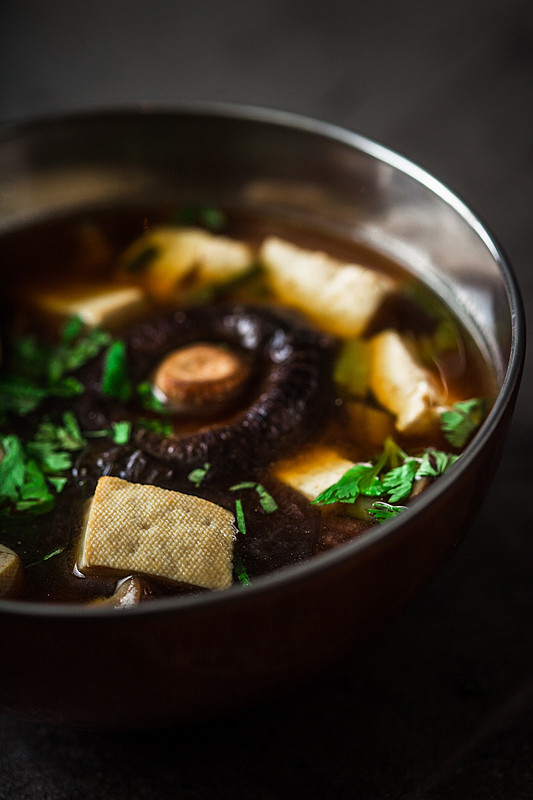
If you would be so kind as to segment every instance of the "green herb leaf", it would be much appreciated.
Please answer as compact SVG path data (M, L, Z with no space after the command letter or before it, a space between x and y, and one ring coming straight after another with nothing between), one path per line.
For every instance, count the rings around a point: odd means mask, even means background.
M239 581L243 585L250 585L251 582L245 569L242 561L238 555L234 555L233 564L236 575Z
M379 522L384 522L396 516L407 508L404 506L392 505L382 501L375 501L369 511L369 513Z
M456 448L462 448L481 424L485 418L488 408L487 400L482 398L473 398L468 400L455 403L451 410L442 412L441 417L441 424L445 438Z
M417 472L415 476L416 480L426 477L436 477L444 473L457 461L460 456L439 451L432 449L427 449L423 455Z
M171 422L155 419L141 418L137 420L137 424L145 429L161 435L165 437L169 437L173 435L173 427Z
M242 503L238 498L235 502L236 516L237 527L241 534L246 535L246 526Z
M131 397L132 385L128 377L126 353L126 345L124 341L120 340L116 340L108 348L104 356L102 379L101 386L103 393L120 401L125 402Z
M203 468L198 468L192 471L188 475L188 480L194 484L198 488L201 484L205 477L211 465L209 463L205 463Z
M19 495L19 491L24 482L25 476L25 458L22 446L19 438L14 435L0 437L0 443L4 452L3 458L0 462L0 504L4 501L15 502Z
M58 494L62 491L68 480L66 477L48 476L47 479L49 483L53 486Z
M142 382L137 387L137 393L141 399L141 403L145 409L161 413L165 413L167 414L172 413L172 410L158 399L153 393L152 387L149 382Z
M99 429L101 430L84 431L84 436L87 438L95 438L110 437L111 433L110 429Z
M63 547L61 548L57 548L46 555L42 558L37 561L30 564L26 565L26 569L30 568L47 561L63 552L64 552L65 548Z
M420 460L412 458L407 460L400 466L393 469L386 473L382 479L383 488L389 495L389 502L393 504L409 496L411 492L415 476L419 467Z
M126 420L124 421L112 422L113 436L113 440L115 443L120 445L125 444L129 441L131 432L131 422Z
M265 513L274 513L278 508L278 506L274 499L270 494L261 484L255 482L251 482L241 482L230 487L230 491L235 491L243 489L255 489L259 497L260 503Z
M69 344L75 340L80 335L83 330L85 325L82 319L78 316L74 316L67 320L63 327L61 334L62 343Z
M361 485L364 479L367 479L364 492L372 496L376 492L378 497L382 492L381 482L377 478L374 465L362 463L353 466L334 484L319 494L312 502L312 504L329 504L339 502L354 502L361 492Z

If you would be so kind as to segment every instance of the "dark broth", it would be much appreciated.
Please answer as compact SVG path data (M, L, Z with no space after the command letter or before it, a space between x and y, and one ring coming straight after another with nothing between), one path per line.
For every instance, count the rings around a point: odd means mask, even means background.
M132 210L93 213L49 222L5 236L0 243L3 284L0 333L4 352L9 352L9 336L33 334L50 338L54 334L25 307L24 287L65 287L75 274L77 280L110 281L117 259L126 247L149 227L172 220L172 209ZM24 564L24 586L19 598L65 602L83 602L113 593L116 576L83 576L75 570L75 552L80 530L84 492L70 479L53 510L38 516L22 513L0 516L0 542L16 552ZM295 563L366 532L371 523L351 518L346 508L312 506L304 496L275 479L270 463L253 480L259 480L275 498L280 510L271 516L263 514L255 492L242 495L248 531L246 537L239 535L236 547L251 580L258 576ZM323 250L337 258L364 265L398 277L409 291L387 306L374 325L373 331L391 327L418 335L431 330L435 319L411 298L419 289L417 282L389 260L363 246L280 221L241 213L231 214L223 234L258 246L266 236L277 235L305 248ZM460 334L460 350L441 363L450 394L460 398L495 396L495 379L468 332L454 319ZM348 460L365 461L376 455L379 447L349 429L340 389L335 400L336 411L312 439L335 449ZM195 491L185 473L157 481L162 487L200 495L233 511L235 498L227 485L206 485ZM242 283L222 293L215 302L268 304L272 301L259 279ZM395 439L407 452L429 447L450 451L450 446L439 434L428 440L395 434ZM185 586L173 585L149 576L145 596L161 596L201 590ZM91 439L88 446L94 462L108 462L120 446ZM22 438L29 436L36 419L31 415L10 425L10 430ZM191 417L174 426L177 436L204 423ZM432 307L450 313L425 287ZM63 399L56 404L60 411L70 406ZM57 549L62 551L49 559L45 558ZM131 419L140 412L131 409ZM217 422L232 416L226 413Z

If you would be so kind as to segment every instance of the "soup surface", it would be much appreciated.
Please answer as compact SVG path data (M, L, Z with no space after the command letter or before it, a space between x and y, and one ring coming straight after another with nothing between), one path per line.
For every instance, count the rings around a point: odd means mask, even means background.
M280 221L206 207L96 212L50 222L5 237L0 243L2 275L0 402L0 593L7 597L60 602L100 603L121 607L160 596L221 589L233 581L248 585L257 577L342 544L400 512L455 462L485 415L495 394L495 380L469 335L450 310L424 286L382 256L362 246ZM203 539L203 528L169 521L167 505L187 501L208 521L222 509L219 528ZM198 577L219 558L225 563L214 577ZM197 506L182 497L201 498L213 505ZM105 555L121 544L120 559ZM143 487L159 487L173 494L157 494ZM96 555L88 553L93 540L101 547Z

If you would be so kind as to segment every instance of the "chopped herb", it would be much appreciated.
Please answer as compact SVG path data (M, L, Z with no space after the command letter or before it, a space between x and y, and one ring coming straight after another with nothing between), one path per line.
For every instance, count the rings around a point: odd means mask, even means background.
M68 480L66 477L62 477L48 476L47 479L49 483L53 486L58 494L62 491Z
M409 458L402 465L391 470L383 477L382 484L385 492L389 494L389 501L393 504L409 496L411 492L414 479L419 467L419 459Z
M245 569L242 561L238 555L234 555L233 564L236 575L239 581L243 585L250 585L251 582Z
M20 491L20 500L18 500L15 507L17 511L29 511L39 513L44 513L52 509L54 504L54 498L48 488L45 477L39 466L35 460L29 460L25 467L25 479Z
M65 548L58 548L52 551L39 560L28 565L26 565L26 569L30 568L47 561L63 552Z
M278 506L274 499L270 494L261 484L254 482L241 482L230 487L230 491L235 491L243 489L255 489L259 497L260 503L265 513L272 513L278 509Z
M215 233L222 231L227 226L227 219L225 214L217 207L207 204L201 205L192 205L182 208L176 215L175 220L177 225L200 225Z
M194 484L198 488L201 484L205 477L211 465L209 463L205 463L203 468L198 468L192 471L188 475L188 480Z
M143 271L157 258L160 253L160 248L153 245L149 245L139 253L139 254L129 261L126 267L126 271L131 274L137 274Z
M62 329L61 338L64 343L69 344L77 338L81 333L85 325L82 319L78 316L74 316L67 321Z
M141 418L137 420L137 424L145 429L161 435L165 437L170 437L173 433L173 427L171 422L155 419Z
M120 340L115 340L108 348L104 356L102 379L101 387L104 394L119 400L125 402L131 397L132 385L127 372L126 345L124 341Z
M112 438L115 443L120 445L125 444L129 441L131 432L131 422L126 420L124 421L112 422L113 435Z
M171 410L154 395L152 387L149 382L142 382L137 387L137 393L141 400L143 407L149 410L161 413L171 413Z
M235 502L236 518L238 530L239 530L241 534L246 535L246 526L244 514L242 506L242 503L238 498Z
M365 463L355 464L334 484L318 495L311 503L317 504L344 503L355 503L361 497L378 497L369 510L370 514L381 522L405 508L394 504L411 496L415 481L425 477L433 478L447 471L457 460L459 456L427 448L420 456L410 456L392 440L389 436L384 443L384 449L374 463Z
M447 411L441 413L441 424L445 438L455 447L459 448L463 447L484 420L487 412L487 403L486 399L478 398L473 398L468 400L455 403L451 410Z
M404 506L392 505L382 501L375 501L369 511L369 513L379 522L384 522L396 516L407 508Z
M381 481L377 478L375 466L373 464L361 463L353 466L334 484L318 495L312 502L314 504L329 504L339 502L354 502L362 491L361 483L365 480L365 494L372 496L378 496L382 494L383 490Z
M19 438L14 435L9 435L0 438L0 442L5 455L0 462L0 504L4 501L15 502L19 495L19 491L24 482L25 476L25 459L23 449Z
M101 430L84 431L84 436L87 438L96 438L107 437L111 435L111 431L108 429L99 429Z
M12 412L20 416L25 416L37 408L40 404L50 393L48 389L40 386L26 378L17 376L7 376L0 380L0 409L4 412Z

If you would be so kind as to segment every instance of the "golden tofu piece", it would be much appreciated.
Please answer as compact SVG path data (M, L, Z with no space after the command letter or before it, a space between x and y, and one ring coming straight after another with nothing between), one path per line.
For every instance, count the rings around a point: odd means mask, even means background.
M84 284L70 284L67 288L44 290L33 293L30 302L33 307L43 313L52 323L61 323L70 318L77 316L89 327L101 327L105 329L114 329L134 320L146 311L148 304L145 293L137 286L120 286L112 287L108 284Z
M20 559L17 554L5 546L0 544L0 597L8 596L16 587L22 576L22 565Z
M396 281L386 275L356 264L350 264L339 261L322 252L305 250L276 237L269 237L264 241L260 250L259 257L266 269L272 286L282 301L304 312L308 317L325 330L339 336L350 337L358 336L364 332L384 300L397 286Z
M371 360L369 384L374 395L381 405L395 415L397 431L410 435L421 435L432 431L438 423L440 418L442 391L432 373L420 364L410 340L393 330L385 330L371 339Z
M80 548L78 567L81 571L100 569L129 573L141 573L210 589L223 589L232 585L232 561L235 532L232 514L224 508L201 498L153 486L133 483L118 478L105 476L100 478L87 515Z
M274 473L277 478L303 494L311 500L338 481L355 463L341 457L331 448L317 446L308 449L295 457L279 462L275 469Z
M246 243L210 233L201 229L159 226L151 229L132 244L122 256L119 266L119 278L141 285L151 296L163 301L171 300L186 301L192 292L208 287L217 287L231 282L249 270L253 263L253 251Z

